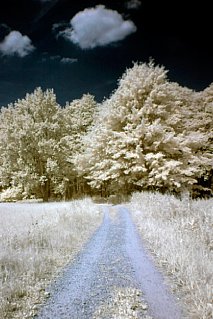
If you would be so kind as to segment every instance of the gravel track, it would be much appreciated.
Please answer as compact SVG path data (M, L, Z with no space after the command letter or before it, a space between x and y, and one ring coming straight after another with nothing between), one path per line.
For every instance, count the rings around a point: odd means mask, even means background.
M55 284L49 288L50 297L40 310L36 318L41 319L113 319L111 318L122 319L140 318L149 319L183 319L183 315L174 298L169 292L163 281L162 277L149 258L143 248L138 234L127 209L121 206L116 206L116 215L111 216L109 206L103 206L104 214L104 220L101 226L96 232L89 242L85 246L82 252L78 254L74 262L65 269L62 275Z

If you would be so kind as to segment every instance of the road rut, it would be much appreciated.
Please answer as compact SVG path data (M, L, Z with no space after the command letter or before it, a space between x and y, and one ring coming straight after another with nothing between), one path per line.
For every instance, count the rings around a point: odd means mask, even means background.
M104 219L102 224L91 239L85 246L82 252L78 254L74 262L65 269L62 275L54 285L50 287L50 297L47 301L41 308L36 317L38 319L106 319L118 318L123 319L133 318L176 319L183 319L184 317L180 307L166 285L165 284L162 276L154 265L143 247L142 243L128 211L125 207L121 206L112 207L108 206L102 206L104 213ZM110 209L114 211L113 218Z

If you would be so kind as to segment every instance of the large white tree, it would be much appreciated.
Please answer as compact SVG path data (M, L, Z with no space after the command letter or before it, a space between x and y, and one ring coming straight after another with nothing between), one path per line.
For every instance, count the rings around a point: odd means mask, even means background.
M202 106L202 102L194 91L180 86L176 83L168 82L167 72L163 67L155 66L152 61L148 64L135 63L133 67L127 70L120 80L118 88L109 99L105 101L100 108L99 113L91 131L84 139L85 150L78 158L78 167L94 188L108 187L112 193L119 190L130 190L135 188L146 189L157 189L173 191L178 191L182 188L190 188L196 183L199 176L210 170L212 158L208 152L203 152L203 145L209 144L209 135L205 128L198 129L197 117L203 116L196 114ZM195 109L194 108L198 100L201 105ZM205 114L204 122L208 121Z

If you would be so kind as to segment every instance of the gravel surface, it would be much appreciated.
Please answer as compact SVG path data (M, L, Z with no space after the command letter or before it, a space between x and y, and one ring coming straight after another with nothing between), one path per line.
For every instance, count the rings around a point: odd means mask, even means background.
M103 223L89 242L85 246L82 252L78 254L74 262L64 270L63 274L59 279L49 290L49 298L46 303L40 310L36 318L41 319L113 319L129 319L133 318L150 319L183 319L181 312L173 297L168 291L163 281L162 277L150 260L142 246L139 236L131 220L128 210L121 206L112 207L108 206L103 206L105 216ZM110 210L114 211L113 215Z

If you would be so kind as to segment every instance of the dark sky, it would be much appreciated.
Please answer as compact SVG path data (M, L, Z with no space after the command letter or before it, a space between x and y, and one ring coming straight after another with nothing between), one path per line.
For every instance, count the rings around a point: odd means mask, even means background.
M210 4L206 1L186 5L187 1L166 1L136 0L123 1L115 0L108 1L84 0L73 1L69 0L3 0L0 12L0 106L6 105L32 92L36 87L40 86L44 89L53 88L57 96L58 102L63 106L66 102L81 97L85 92L95 95L97 101L102 101L104 97L108 97L117 86L117 82L125 70L133 65L133 62L148 62L151 57L156 64L163 65L168 71L168 79L198 91L202 90L213 82L213 66L212 29Z

